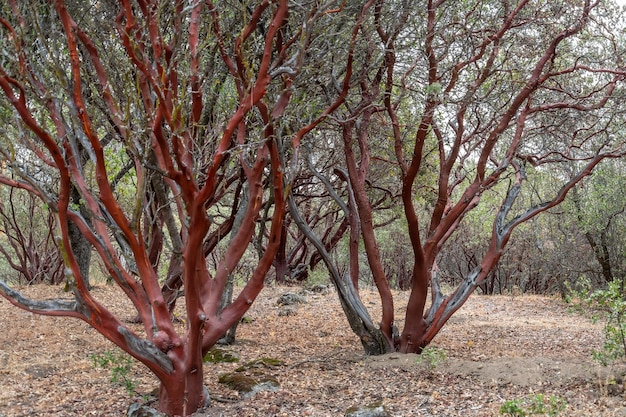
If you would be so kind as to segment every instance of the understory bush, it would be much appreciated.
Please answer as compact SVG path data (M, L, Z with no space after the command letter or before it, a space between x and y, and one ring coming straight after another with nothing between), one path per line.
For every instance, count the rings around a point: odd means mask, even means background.
M591 292L587 297L587 301L589 305L596 308L605 314L593 316L595 320L602 318L606 320L604 327L605 338L603 349L592 353L594 359L605 366L616 361L624 358L626 354L626 301L624 297L623 281L615 280L608 284L607 288Z
M441 348L433 347L430 346L423 349L420 355L417 359L417 364L424 364L427 369L431 370L435 369L438 365L442 364L447 358L447 354L445 350Z
M129 355L119 350L109 350L102 353L89 355L95 367L106 369L109 369L111 376L111 382L124 388L130 395L134 394L137 387L137 383L131 379L129 375L134 361Z
M567 406L566 399L553 395L547 397L543 394L535 394L537 395L520 399L507 400L500 408L500 414L512 417L522 417L536 415L545 415L553 417L558 416Z

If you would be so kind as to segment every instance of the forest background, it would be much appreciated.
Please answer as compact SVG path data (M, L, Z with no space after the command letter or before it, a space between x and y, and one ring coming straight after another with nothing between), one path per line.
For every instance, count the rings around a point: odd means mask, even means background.
M624 190L624 18L619 6L607 1L426 1L419 7L408 1L371 0L366 2L180 2L113 1L81 2L9 2L2 7L0 140L1 294L30 312L81 319L144 365L160 380L159 409L171 415L186 415L202 407L208 396L203 384L203 356L239 323L267 282L311 285L332 282L349 326L368 354L421 353L474 292L493 294L513 293L559 294L566 299L579 290L607 289L623 295L625 206ZM91 289L102 280L119 286L144 329L131 328ZM39 300L26 297L15 288L38 283L64 285L69 298ZM374 317L359 295L364 287L375 287L380 299L380 317ZM409 291L405 308L396 312L394 289ZM183 302L185 329L177 328L176 303Z

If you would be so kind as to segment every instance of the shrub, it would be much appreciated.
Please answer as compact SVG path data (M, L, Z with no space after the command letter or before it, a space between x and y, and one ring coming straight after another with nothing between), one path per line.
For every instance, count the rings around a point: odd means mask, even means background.
M602 350L593 352L593 358L604 366L626 356L626 301L624 297L623 283L617 279L608 284L607 288L602 290L597 290L591 293L588 298L588 303L606 313L606 321L604 329L605 335L605 341Z
M417 364L424 364L430 370L434 369L441 363L445 362L447 355L444 349L435 347L430 347L430 346L423 349L420 355L417 360Z
M533 396L521 399L506 400L500 409L500 414L512 417L522 417L534 415L547 415L553 417L558 416L560 412L564 411L567 405L566 400L560 397L552 395L548 398L543 394L537 394Z
M132 396L135 392L137 385L129 376L130 371L134 360L127 354L118 350L110 350L103 353L90 355L95 367L97 367L110 370L111 376L111 382L124 388Z

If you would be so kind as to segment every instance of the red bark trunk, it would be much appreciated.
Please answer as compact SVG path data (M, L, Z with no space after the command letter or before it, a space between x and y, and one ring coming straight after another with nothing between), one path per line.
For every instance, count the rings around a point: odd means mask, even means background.
M430 273L424 268L420 269L417 263L414 267L412 289L406 309L405 324L397 346L397 350L404 353L420 353L429 341L424 339L428 327L424 318L424 310L428 292L428 284L430 281Z
M159 389L159 404L158 409L170 416L187 416L208 405L208 391L204 388L202 366L199 366L189 370L187 369L179 371L170 378L161 382Z

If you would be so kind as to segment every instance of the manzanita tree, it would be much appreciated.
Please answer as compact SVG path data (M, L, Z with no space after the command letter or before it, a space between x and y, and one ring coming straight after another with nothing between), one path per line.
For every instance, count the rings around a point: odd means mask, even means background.
M351 201L341 201L352 227L349 277L340 275L329 254L325 254L350 322L369 354L393 351L420 352L495 268L516 227L562 202L568 193L603 160L624 155L624 137L619 133L624 125L622 95L626 72L623 61L623 23L611 5L598 1L464 1L428 0L421 3L377 0L363 33L355 85L345 104L334 114L337 128L336 144L342 144L346 181ZM411 291L401 332L396 332L392 292L381 259L380 243L373 227L380 219L372 209L372 189L387 187L402 204L413 264ZM488 193L498 204L491 208L492 226L489 234L478 238L484 244L473 267L453 292L443 295L438 278L438 260L446 256L447 242ZM360 243L367 257L367 266L382 300L382 320L375 325L358 297ZM536 186L556 166L562 174L547 186ZM303 220L299 224L315 243L317 237ZM324 246L317 241L317 248L324 254ZM297 218L297 206L290 206Z
M343 10L341 2L298 2L280 1L238 2L129 0L89 2L12 0L0 6L0 110L0 185L34 195L56 219L55 234L65 267L65 281L72 299L29 300L5 282L0 282L0 293L17 306L35 313L80 318L151 370L160 381L159 408L170 415L189 415L208 400L203 385L202 355L243 315L258 295L279 246L286 199L301 138L329 115L345 98L351 78L351 53L361 20L361 7ZM302 92L301 74L318 71L326 45L310 46L336 14L346 23L345 54L333 81L339 85L302 116L289 110L310 102ZM77 230L132 305L143 326L143 334L134 332L90 291L71 229ZM224 287L259 227L258 217L262 207L267 212L259 260L245 280L246 284L229 307L220 307ZM170 302L178 296L184 290L185 330L178 331L171 317Z
M246 311L258 295L271 265L286 270L286 208L328 266L349 322L369 353L420 352L493 270L516 227L557 204L603 160L624 154L619 96L626 73L620 60L624 54L617 16L600 1L491 0L447 1L368 0L363 2L262 0L257 2L110 0L94 2L9 0L0 6L0 184L38 198L45 217L51 212L70 299L32 300L0 280L0 293L17 306L36 313L80 318L150 369L160 381L159 408L170 415L188 415L204 404L202 356ZM488 193L501 204L493 209L493 224L477 263L451 294L441 293L436 267L450 240ZM400 214L404 216L413 264L411 290L402 332L397 332L389 280L383 264L376 228ZM324 166L312 145L303 168L338 206L328 211L340 227L317 227L328 236L319 238L297 201L306 201L307 187L298 183L296 198L289 197L296 173L301 140L341 152L341 166ZM88 253L95 255L135 309L144 332L134 332L95 297L87 280ZM382 320L376 325L358 296L362 243L370 274L381 296ZM223 289L252 241L258 258L235 300L223 308ZM342 276L329 253L344 233L350 236L348 273ZM174 300L184 292L185 330L178 331L170 315ZM532 186L554 165L567 167L551 188ZM383 217L372 208L395 199L403 208Z
M39 215L41 202L33 196L14 189L10 189L0 197L0 232L5 243L0 246L0 258L9 266L3 273L2 279L9 282L16 282L20 284L31 284L44 283L57 284L63 281L63 263L53 233L55 220L53 215L43 216Z

